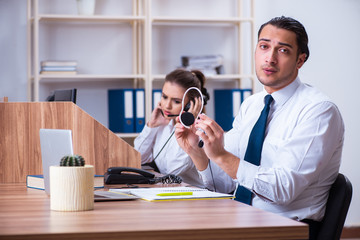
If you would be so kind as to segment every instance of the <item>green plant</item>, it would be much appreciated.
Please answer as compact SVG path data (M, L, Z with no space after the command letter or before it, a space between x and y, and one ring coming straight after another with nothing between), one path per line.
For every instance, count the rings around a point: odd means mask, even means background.
M60 162L60 166L83 166L85 165L85 161L83 157L79 155L67 155L63 157Z

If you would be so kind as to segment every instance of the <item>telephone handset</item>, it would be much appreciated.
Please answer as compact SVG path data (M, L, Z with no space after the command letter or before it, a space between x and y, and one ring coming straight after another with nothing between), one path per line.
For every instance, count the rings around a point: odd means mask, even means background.
M191 105L190 101L189 104L188 102L184 108L184 111L187 112L188 112L189 108L190 110Z
M110 167L104 175L104 180L105 184L150 184L161 183L165 184L176 183L182 183L182 178L173 174L169 174L161 177L155 177L155 174L145 170L136 168L126 167Z
M156 175L148 171L136 168L126 167L112 167L107 169L107 171L104 176L104 180L105 184L142 184L142 183L146 184L150 183L154 180L155 176Z

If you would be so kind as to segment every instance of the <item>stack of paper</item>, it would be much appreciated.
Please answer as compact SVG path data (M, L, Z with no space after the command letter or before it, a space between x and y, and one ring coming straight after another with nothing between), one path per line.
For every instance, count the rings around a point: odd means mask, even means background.
M41 64L41 70L40 74L76 74L77 72L77 61L42 61Z
M224 74L223 60L223 56L221 55L199 55L197 56L182 56L181 59L182 67L185 68L190 71L196 69L202 71L204 75L209 76L219 74Z
M211 199L229 199L233 198L233 195L214 192L210 191L206 189L193 188L189 187L164 187L160 188L147 188L125 189L110 189L109 191L115 192L119 192L133 195L141 198L148 201L159 201L180 200L188 200Z

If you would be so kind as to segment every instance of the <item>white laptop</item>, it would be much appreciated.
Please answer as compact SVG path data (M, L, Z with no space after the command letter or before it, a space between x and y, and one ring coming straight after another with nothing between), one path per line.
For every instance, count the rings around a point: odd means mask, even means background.
M50 183L49 170L50 166L60 165L60 161L62 157L66 155L73 154L72 134L71 130L57 129L40 129L40 141L42 161L44 181L44 188L46 193L50 195ZM138 199L138 197L131 195L114 193L106 191L94 191L94 201L108 201L129 200Z
M62 157L66 155L73 154L72 135L71 130L57 129L40 129L40 140L42 163L43 168L44 184L45 192L50 195L50 188L49 167L51 166L60 165L60 161Z

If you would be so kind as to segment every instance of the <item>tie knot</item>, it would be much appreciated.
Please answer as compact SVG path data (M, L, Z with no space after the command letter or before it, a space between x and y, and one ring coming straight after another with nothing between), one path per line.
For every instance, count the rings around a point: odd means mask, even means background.
M269 94L265 96L265 106L269 106L273 100L273 97Z

